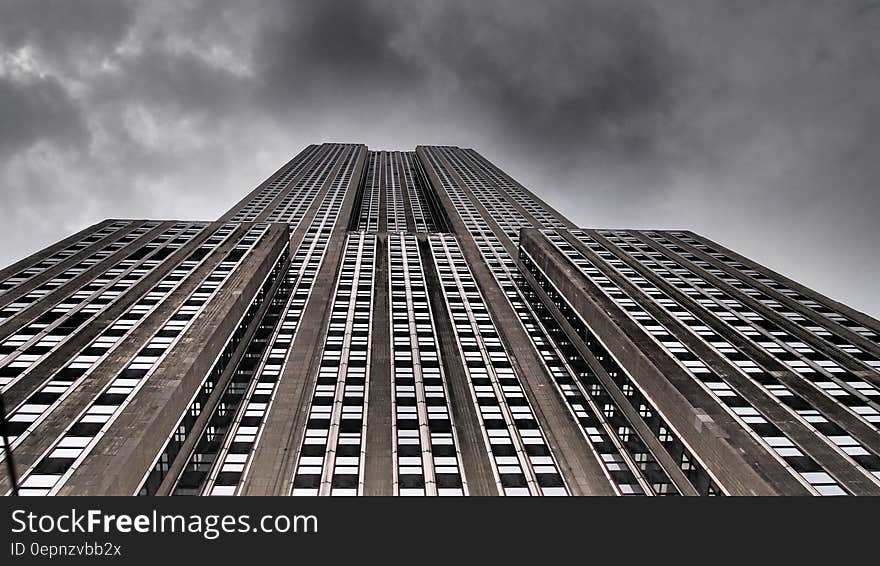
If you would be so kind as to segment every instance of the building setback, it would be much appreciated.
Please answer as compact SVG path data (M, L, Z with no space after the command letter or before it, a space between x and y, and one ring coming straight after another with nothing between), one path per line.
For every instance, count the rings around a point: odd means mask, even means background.
M0 493L49 495L880 495L880 323L689 231L582 230L475 151L446 146L419 146L414 152L372 151L355 143L310 145L215 221L104 220L0 271L0 381L15 477L0 474Z

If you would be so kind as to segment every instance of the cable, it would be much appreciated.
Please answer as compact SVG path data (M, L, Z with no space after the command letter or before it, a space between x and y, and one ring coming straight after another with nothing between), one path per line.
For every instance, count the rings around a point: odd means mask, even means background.
M0 434L2 434L4 450L5 452L9 478L12 486L12 496L19 496L17 479L12 451L8 437L5 405L3 401L2 394L0 394Z

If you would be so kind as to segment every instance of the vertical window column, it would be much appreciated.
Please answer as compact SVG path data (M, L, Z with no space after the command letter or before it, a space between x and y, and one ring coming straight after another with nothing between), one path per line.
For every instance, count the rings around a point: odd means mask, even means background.
M292 484L292 495L358 495L362 493L366 400L365 392L368 386L368 376L376 242L376 236L360 233L348 235L330 314L330 321L325 338L316 385L310 405L308 422Z

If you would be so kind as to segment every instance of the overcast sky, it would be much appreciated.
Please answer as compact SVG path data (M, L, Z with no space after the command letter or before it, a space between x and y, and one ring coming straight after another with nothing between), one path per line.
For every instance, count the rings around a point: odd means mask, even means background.
M374 149L412 149L417 143L472 146L585 227L686 228L699 232L874 316L880 315L880 5L874 0L752 1L476 1L164 2L2 0L0 8L0 265L6 265L93 222L109 217L213 219L310 142L364 142Z

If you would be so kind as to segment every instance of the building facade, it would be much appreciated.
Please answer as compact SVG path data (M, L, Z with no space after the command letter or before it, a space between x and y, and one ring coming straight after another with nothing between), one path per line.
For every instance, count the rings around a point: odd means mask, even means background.
M0 271L0 376L7 446L0 492L41 495L879 495L880 481L880 323L690 231L582 230L472 149L422 145L413 152L372 151L356 143L310 145L214 222L107 219Z

